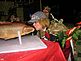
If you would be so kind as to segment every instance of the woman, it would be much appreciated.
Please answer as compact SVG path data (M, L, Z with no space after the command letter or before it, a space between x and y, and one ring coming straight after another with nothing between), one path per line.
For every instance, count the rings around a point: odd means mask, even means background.
M48 34L50 33L48 29L49 25L50 25L50 21L42 11L39 11L35 13L31 16L31 20L30 20L27 22L31 24L31 22L37 31L38 32L34 35L37 35L41 38L47 39L53 41L54 38L52 34Z
M33 25L38 32L37 34L41 39L42 37L45 33L45 32L49 25L49 20L45 18L41 18L43 19L40 19L37 21L33 23ZM42 34L41 35L41 33L42 33Z

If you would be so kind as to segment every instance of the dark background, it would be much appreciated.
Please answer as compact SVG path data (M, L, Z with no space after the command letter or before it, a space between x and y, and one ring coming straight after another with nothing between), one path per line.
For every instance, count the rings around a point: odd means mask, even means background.
M48 5L51 9L52 14L53 12L54 17L58 19L63 18L64 20L64 22L71 23L75 24L76 23L80 21L81 21L81 17L80 19L81 13L81 5L79 0L41 0L42 6L43 7ZM32 12L32 13L37 11L40 10L39 5L39 3L40 5L39 0L35 0L35 2L34 3L30 5L31 9L35 10L30 12Z
M74 24L80 21L81 21L81 17L80 19L81 13L81 5L79 0L41 0L42 7L47 6L49 6L51 9L51 11L55 18L60 19L60 18L64 19L64 22L70 23L74 23ZM18 7L23 7L23 14L24 12L23 16L24 14L24 19L25 21L30 20L29 15L31 15L35 12L40 10L40 0L0 0L1 1L5 1L3 2L8 1L14 2L14 7L17 3L18 5ZM32 3L28 4L29 1L34 1ZM17 7L16 6L16 8L17 8Z
M81 21L81 17L80 19L81 13L81 7L80 9L81 5L79 0L44 0L43 5L48 5L51 7L52 11L52 12L56 18L60 19L61 18L62 18L66 21L64 22L73 23L75 24L77 22ZM45 3L46 1L46 4Z

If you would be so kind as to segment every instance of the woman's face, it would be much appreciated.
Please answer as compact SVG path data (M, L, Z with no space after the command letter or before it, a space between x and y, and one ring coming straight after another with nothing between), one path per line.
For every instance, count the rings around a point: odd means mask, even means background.
M42 26L38 21L34 23L33 22L33 26L34 26L36 30L42 30Z

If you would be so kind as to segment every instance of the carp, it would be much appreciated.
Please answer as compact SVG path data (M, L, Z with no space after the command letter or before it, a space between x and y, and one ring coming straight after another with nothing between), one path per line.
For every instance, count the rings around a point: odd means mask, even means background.
M14 22L8 22L2 23L1 21L0 26L0 37L1 39L5 39L5 40L14 38L18 37L18 31L20 31L20 35L22 36L30 33L34 31L34 28L33 27L28 25L24 23Z

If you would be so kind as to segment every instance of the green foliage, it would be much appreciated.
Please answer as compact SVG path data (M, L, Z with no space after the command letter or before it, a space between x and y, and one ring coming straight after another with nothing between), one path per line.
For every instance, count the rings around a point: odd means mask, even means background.
M77 30L76 28L72 34L73 41L74 39L76 41L81 39L81 29L77 28Z
M66 36L68 35L64 32L66 31L59 31L57 35L56 33L56 36L58 40L58 42L59 42L61 47L64 48L66 40L68 37L72 36L72 38L74 41L81 40L81 29L77 28L72 32L73 33L69 36Z
M61 32L58 32L57 36L58 42L59 42L61 47L64 48L65 44L65 42L68 36L66 35L64 31L59 31Z

